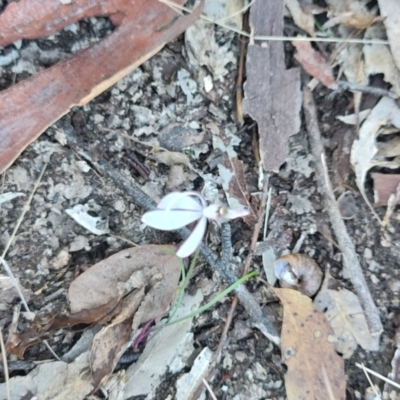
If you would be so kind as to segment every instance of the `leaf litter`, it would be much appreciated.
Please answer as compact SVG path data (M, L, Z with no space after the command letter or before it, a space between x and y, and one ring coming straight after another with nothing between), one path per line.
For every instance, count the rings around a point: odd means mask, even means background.
M93 339L89 359L89 363L92 373L89 381L95 390L101 384L108 380L120 358L142 324L151 320L159 321L169 309L170 303L175 294L181 270L180 262L174 253L174 247L161 245L148 245L124 250L94 265L72 282L68 293L71 315L66 317L61 315L50 318L46 324L42 323L40 332L29 329L26 335L20 334L8 341L19 341L17 346L8 346L9 353L16 354L21 358L26 348L40 340L38 334L80 323L87 325L94 323L102 325L108 323Z
M86 309L78 311L76 321L87 322L90 320L108 324L97 335L91 354L87 353L82 359L91 360L91 364L104 366L106 370L100 371L97 367L93 368L98 371L98 375L95 379L93 387L98 385L104 377L109 379L107 389L112 396L117 396L117 393L122 391L122 388L126 388L129 381L125 373L121 371L109 377L116 360L107 356L111 353L122 353L124 348L127 343L132 341L133 326L135 326L133 315L138 314L136 325L144 322L141 316L140 308L146 297L143 288L139 289L135 285L140 286L141 278L137 278L118 288L118 294L111 302L102 304L103 310L98 309L100 317L89 317L84 315ZM381 14L387 18L382 22L385 24L391 47L389 52L388 47L383 49L381 45L345 46L340 57L342 57L342 66L348 79L358 83L362 82L364 85L368 82L367 78L373 79L377 73L382 73L386 82L391 84L396 92L396 64L399 65L395 53L396 44L394 37L393 31L398 28L393 20L393 15L384 10L384 6L391 2L382 0L378 3L381 8ZM386 166L395 166L397 161L390 158L396 157L394 148L395 141L389 135L395 133L396 123L396 116L391 116L380 122L375 121L377 128L368 128L368 124L374 125L374 121L367 116L363 123L355 113L352 123L356 125L361 124L361 130L364 128L363 135L360 134L358 139L359 143L354 145L352 151L352 159L355 160L355 166L358 185L362 185L361 192L365 193L366 178L371 165L375 167L377 162L382 162ZM224 60L230 60L230 64L235 62L235 57L229 53L232 45L231 41L233 36L229 36L228 41L226 46L222 45L220 50L216 46L220 32L216 28L211 31L215 38L208 43L212 45L211 50L216 52L213 57L203 52L203 56L204 64L194 74L193 71L178 79L178 85L184 94L184 100L192 106L198 106L194 103L199 100L198 92L203 90L202 95L206 94L211 100L215 95L215 91L219 84L225 80L226 73L230 71L229 62L224 64ZM336 29L334 25L338 23L340 32L351 32L342 28L343 26L361 29L367 28L365 37L382 37L380 33L376 33L378 24L382 25L381 18L377 17L376 9L368 10L362 5L351 4L351 2L331 1L327 2L330 12L327 17L331 19L325 27L332 26L328 29ZM310 253L314 252L308 247L310 244L310 238L315 234L316 230L308 220L301 228L296 228L287 221L295 213L293 209L288 210L288 215L282 217L283 225L279 230L274 224L272 226L269 245L274 251L274 255L269 262L272 262L274 257L277 257L275 253L279 256L289 248L291 239L298 238L297 234L301 229L301 237L305 236L306 249ZM230 172L229 180L226 173L220 173L219 182L225 181L224 186L226 194L233 202L238 201L243 205L252 206L251 202L249 202L249 187L246 174L248 172L247 165L240 161L241 151L234 150L238 161L237 165L230 159L227 168ZM292 2L290 10L295 23L311 35L315 32L313 24L311 23L310 12L302 5L302 11L299 11L297 2L294 7ZM322 390L326 389L330 390L330 373L323 366L315 374L311 373L312 377L317 378L326 386L322 389L318 385L318 390ZM254 383L256 378L253 377L251 386L243 386L251 398L259 398L262 396L266 397L265 384L261 389L262 381L259 382L259 393L257 397L256 390L257 384ZM286 198L293 199L294 194L292 192L285 196L285 184L277 190L277 196L272 205L273 211L272 222L276 220L275 209L280 209L276 202ZM290 153L290 144L286 138L284 146L280 146L279 151L275 153L281 157L278 162L274 161L273 167L266 168L277 171L285 158L288 150ZM349 304L354 305L355 298L351 296L351 292L348 292L350 297L344 295L344 288L335 294L330 293L336 304L346 301L349 309ZM328 87L336 88L335 81L332 74L333 69L329 65L324 59L319 59L316 67L321 68L321 72L325 68L330 71ZM340 338L345 343L343 352L345 356L350 357L351 351L354 347L355 338L351 342L350 335ZM314 199L308 200L310 207L301 214L300 220L308 219L314 210L319 211L318 206L316 207ZM162 190L155 191L152 187L159 185L164 185L165 181L161 179L153 181L146 185L150 194L159 193L159 198L163 195ZM144 134L150 134L154 131L154 127L146 126L135 128L135 136L140 137L141 132ZM294 308L297 312L297 304L293 305L289 300L282 300L285 304L285 314ZM265 167L266 164L267 154L271 154L267 145L261 148L262 159ZM42 321L45 327L49 326L57 327L57 315L55 318L51 317L48 321ZM291 122L296 121L291 126L296 126L298 107L293 107L295 111L289 119ZM192 66L196 71L197 64L201 64L197 58L191 54ZM96 343L107 345L102 352L96 348ZM273 145L274 141L267 135L263 135L262 140L267 139L269 144ZM323 348L323 359L327 354L331 354L332 348L327 349ZM290 396L291 381L288 377L286 384L289 389L287 394ZM206 361L201 370L206 372L209 359L206 356ZM378 105L369 106L372 110L370 115L377 111ZM168 161L165 165L175 164L177 159L182 156L176 156L172 162ZM154 396L156 386L160 384L155 382L151 389ZM188 383L181 386L184 394L186 389L190 386ZM329 310L332 313L327 312L330 316L335 315L335 307ZM314 77L324 72L313 73L309 71ZM300 13L305 22L301 22L298 17ZM307 51L316 52L309 45ZM368 155L362 159L361 151ZM197 45L197 52L204 49ZM185 160L181 165L188 165L186 157ZM85 167L84 173L89 173L90 170ZM150 285L157 285L157 281L152 281ZM325 252L325 256L333 256L332 250L329 255ZM109 240L109 243L115 245L115 241ZM232 182L236 184L236 188L232 188ZM69 204L70 209L77 204ZM228 57L222 57L221 54L228 54ZM377 63L382 60L388 60L383 63ZM181 179L181 183L176 186L183 185L183 179ZM66 325L73 324L72 319ZM328 330L322 334L328 336ZM282 342L285 336L283 330L282 337ZM316 353L313 348L309 353ZM299 173L290 167L289 171L293 171ZM252 96L248 96L248 100L252 100ZM344 318L345 311L342 314L342 321ZM277 239L282 241L282 243L277 243ZM88 249L92 246L85 246L83 247ZM191 385L197 385L194 380ZM292 137L291 141L294 142L296 139ZM228 154L226 147L223 151ZM149 110L149 108L141 107L145 110ZM302 234L307 231L308 236ZM324 287L320 293L324 294ZM207 132L204 140L207 141ZM189 69L184 68L184 70L189 72ZM189 81L192 80L196 87ZM381 143L389 143L385 146ZM191 158L190 163L195 162ZM290 162L290 166L296 163ZM157 195L153 198L157 201ZM312 330L313 324L309 324ZM254 371L249 369L247 373ZM247 77L252 78L250 73ZM143 306L147 313L148 309ZM337 367L336 361L333 366ZM156 161L163 163L160 159ZM383 135L386 135L382 142ZM363 343L367 348L368 344ZM220 54L216 58L215 54ZM316 365L320 365L317 360ZM112 221L111 228L114 226ZM262 31L257 34L263 34ZM347 66L345 65L347 57ZM297 95L293 97L298 99ZM92 239L86 243L89 244ZM287 322L284 318L284 324ZM173 91L170 86L169 90ZM288 131L293 132L290 128ZM256 46L259 44L251 44ZM355 51L350 49L358 49ZM32 389L34 393L36 389ZM239 398L242 394L238 394ZM362 331L364 332L365 325ZM288 354L283 352L283 355ZM129 293L125 292L131 290ZM204 349L208 348L203 346Z
M343 359L349 359L359 345L366 350L377 351L379 348L379 344L376 338L372 337L369 331L367 323L360 304L355 294L344 288L340 287L340 284L326 271L324 281L322 287L314 301L314 305L318 311L324 312L334 332L337 339L334 344L338 353L343 355Z
M283 304L284 312L281 336L282 340L281 346L282 360L288 367L288 371L285 375L285 382L286 392L289 399L301 398L314 399L326 398L345 399L346 383L344 372L344 363L341 357L336 353L332 342L333 332L324 314L316 310L308 297L292 289L273 289Z

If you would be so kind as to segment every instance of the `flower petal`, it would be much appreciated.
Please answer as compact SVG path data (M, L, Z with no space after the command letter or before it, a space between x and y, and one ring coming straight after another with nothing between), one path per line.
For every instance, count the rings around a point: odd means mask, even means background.
M142 217L142 222L151 227L158 229L167 231L176 229L181 228L190 223L193 222L202 217L202 211L180 210L172 210L168 211L164 210L153 210L145 213Z
M211 204L203 209L203 215L209 219L216 220L218 220L220 217L220 213L221 205L219 204Z
M183 243L178 250L176 254L179 257L184 258L194 253L200 244L203 238L207 225L207 221L206 217L202 217L198 222L195 228L189 236Z
M205 201L199 193L192 191L187 192L174 192L167 195L163 198L157 206L157 208L162 209L169 209L198 210L202 210L205 205ZM192 197L197 196L200 200L201 204Z

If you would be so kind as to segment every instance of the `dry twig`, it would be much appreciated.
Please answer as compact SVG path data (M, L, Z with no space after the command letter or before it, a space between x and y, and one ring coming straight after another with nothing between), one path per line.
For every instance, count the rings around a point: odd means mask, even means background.
M327 211L340 248L342 252L344 263L361 305L364 311L371 335L379 341L379 337L383 330L378 311L365 280L354 246L342 218L332 189L325 163L325 155L318 124L316 108L312 93L308 88L304 88L303 93L303 104L306 123L311 149L315 159L316 176L319 188L325 202L325 207Z
M11 399L11 394L10 390L9 377L8 365L6 351L1 327L0 330L0 345L2 356L3 365L3 369L4 373L6 386L7 398L9 400Z
M11 236L8 241L2 254L0 257L0 263L3 267L9 277L19 296L22 303L27 311L30 312L28 305L26 301L18 283L11 269L5 259L6 254L10 247L21 224L26 213L30 209L30 205L34 195L46 169L47 165L46 163L43 167L41 172L27 201L25 204L21 214L15 226ZM57 355L45 339L43 342L50 352L56 359L60 361L59 357Z

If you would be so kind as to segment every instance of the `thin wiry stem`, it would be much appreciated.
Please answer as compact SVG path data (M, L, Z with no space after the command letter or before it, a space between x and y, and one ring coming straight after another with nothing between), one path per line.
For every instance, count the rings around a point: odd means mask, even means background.
M310 37L300 36L296 37L274 36L256 36L250 33L237 29L222 22L213 20L203 14L199 17L211 23L213 23L222 27L249 38L253 41L297 41L320 42L338 43L359 44L377 44L388 45L389 41L385 40L373 39L369 39L341 38L331 37L333 38ZM169 6L176 11L178 10L184 11L188 13L192 13L192 10L186 7L177 4L171 1L167 0L158 0L161 2Z
M1 327L0 330L0 346L2 355L3 367L4 374L6 386L7 398L9 400L11 399L10 385L9 380L9 375L7 358L5 345L4 342L2 331Z
M43 168L27 201L25 204L21 214L15 226L11 236L7 243L5 248L1 256L4 259L7 252L18 230L27 211L29 210L31 201L32 201L34 195L46 169L47 165L47 163L46 163Z
M25 204L21 214L15 226L11 236L7 243L3 252L0 258L0 262L5 270L15 288L16 289L22 303L27 311L30 312L29 308L25 299L18 283L11 269L5 259L6 254L10 247L12 243L27 211L30 209L30 204L37 189L45 171L48 164L46 163L43 167L41 172L27 201ZM57 355L46 340L43 342L50 352L57 360L61 361Z

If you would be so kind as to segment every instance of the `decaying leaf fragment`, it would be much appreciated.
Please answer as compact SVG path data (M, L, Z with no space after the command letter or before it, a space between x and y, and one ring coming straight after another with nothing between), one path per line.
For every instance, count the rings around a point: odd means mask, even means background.
M167 370L172 373L176 373L182 370L185 366L185 362L192 354L194 350L192 343L194 343L192 329L193 322L192 318L188 318L176 324L172 324L152 333L144 350L139 360L127 369L126 374L128 381L125 390L125 398L147 395L155 392ZM194 297L187 294L183 297L182 302L174 317L175 320L189 314L199 308L203 298L201 290L198 290ZM162 325L165 321L160 322Z
M295 23L298 27L302 29L306 32L311 36L315 36L314 27L314 16L309 12L305 12L298 0L285 0L285 4L289 11Z
M247 81L244 86L245 98L243 105L243 111L257 121L259 130L260 142L260 155L265 171L278 171L280 166L284 163L288 152L288 138L299 131L300 125L301 94L300 89L300 72L298 68L286 70L285 64L283 43L278 41L249 44L246 64L247 74ZM257 1L252 5L250 13L250 23L256 36L283 36L283 12L284 4L283 0L274 1Z
M10 379L11 400L30 399L72 400L82 399L94 388L88 367L88 353L86 352L78 356L73 362L69 363L60 361L43 363L39 365L26 376L16 376ZM7 394L6 383L0 384L0 399L7 399Z
M169 41L181 33L200 16L201 6L188 16L181 16L174 10L157 0L143 0L133 1L117 0L113 1L99 0L75 0L66 4L58 0L23 0L8 5L0 15L0 47L21 39L47 36L80 19L95 16L109 16L117 27L113 33L96 44L0 93L0 173L10 166L22 151L46 129L69 111L71 107L85 104L108 88L156 53ZM177 0L177 4L183 4L184 0Z
M323 28L329 28L337 24L358 29L365 29L375 22L383 20L381 16L376 16L373 12L369 11L363 2L359 1L335 0L326 0L326 4L328 5L329 11L328 16L331 18L324 24Z
M305 71L329 88L333 90L337 90L338 86L333 75L332 70L330 66L321 54L317 51L313 49L310 42L302 41L293 41L292 44L297 50L294 56L297 60L303 67Z
M284 308L283 324L281 334L281 347L282 359L288 368L285 378L285 386L288 399L305 399L310 400L331 399L340 400L346 398L346 382L344 372L344 363L341 357L336 353L334 345L331 341L333 332L323 313L316 310L308 297L292 289L273 289L280 299Z
M350 358L358 344L365 350L377 351L379 348L379 338L375 338L371 336L369 330L362 308L356 295L350 291L344 288L340 288L340 284L327 272L321 289L314 301L314 306L320 311L325 313L326 317L334 331L337 338L336 346L336 350L343 355L344 360Z
M152 245L147 245L124 250L96 264L82 274L71 284L68 295L71 305L71 310L76 312L84 308L90 308L99 303L127 295L127 300L119 316L95 336L90 358L95 387L106 380L116 366L119 358L125 350L128 342L132 339L140 325L153 319L159 321L168 309L177 288L180 274L180 261L175 255L174 246ZM129 299L129 293L134 294ZM129 312L123 312L127 307ZM143 295L146 288L146 296Z
M229 206L234 209L238 209L247 208L251 213L247 216L243 217L244 220L249 226L253 226L256 219L256 215L254 207L249 201L249 195L245 178L243 164L239 159L236 152L234 151L233 146L240 144L240 139L235 135L230 133L228 129L224 131L215 126L213 138L213 143L214 149L219 149L222 153L222 160L218 165L219 174L221 178L223 188L226 194Z
M387 36L389 40L391 52L397 67L400 71L400 43L398 39L400 35L400 26L399 22L400 8L400 3L396 0L378 0L379 7L381 16L383 17L383 22L386 28Z
M387 206L390 195L396 195L397 199L397 204L400 204L400 199L398 199L398 195L400 188L400 174L390 174L374 173L370 173L373 180L374 194L374 206Z
M142 324L152 320L159 321L168 310L171 301L177 289L181 268L180 261L175 254L175 246L155 245L147 245L131 248L121 251L94 265L72 282L68 294L72 314L68 316L58 316L54 318L50 318L47 324L42 323L42 331L37 330L32 333L30 330L19 336L26 341L14 344L15 349L19 351L43 339L39 335L77 323L107 325L99 332L94 337L90 355L91 382L95 388L106 381L115 367L120 357Z
M362 125L359 132L359 137L353 143L350 160L354 168L356 176L356 183L367 204L371 205L365 193L364 183L369 169L375 166L398 167L398 162L392 162L388 161L383 157L379 157L378 150L378 145L376 140L382 128L386 126L392 125L400 129L400 110L395 101L389 97L384 97L378 102Z
M389 46L378 44L366 44L363 46L364 64L364 71L367 76L370 76L376 74L383 74L383 80L391 84L391 90L399 96L400 94L400 71L396 66L393 55ZM365 39L377 39L386 40L386 32L383 24L375 25L368 28L365 33Z

